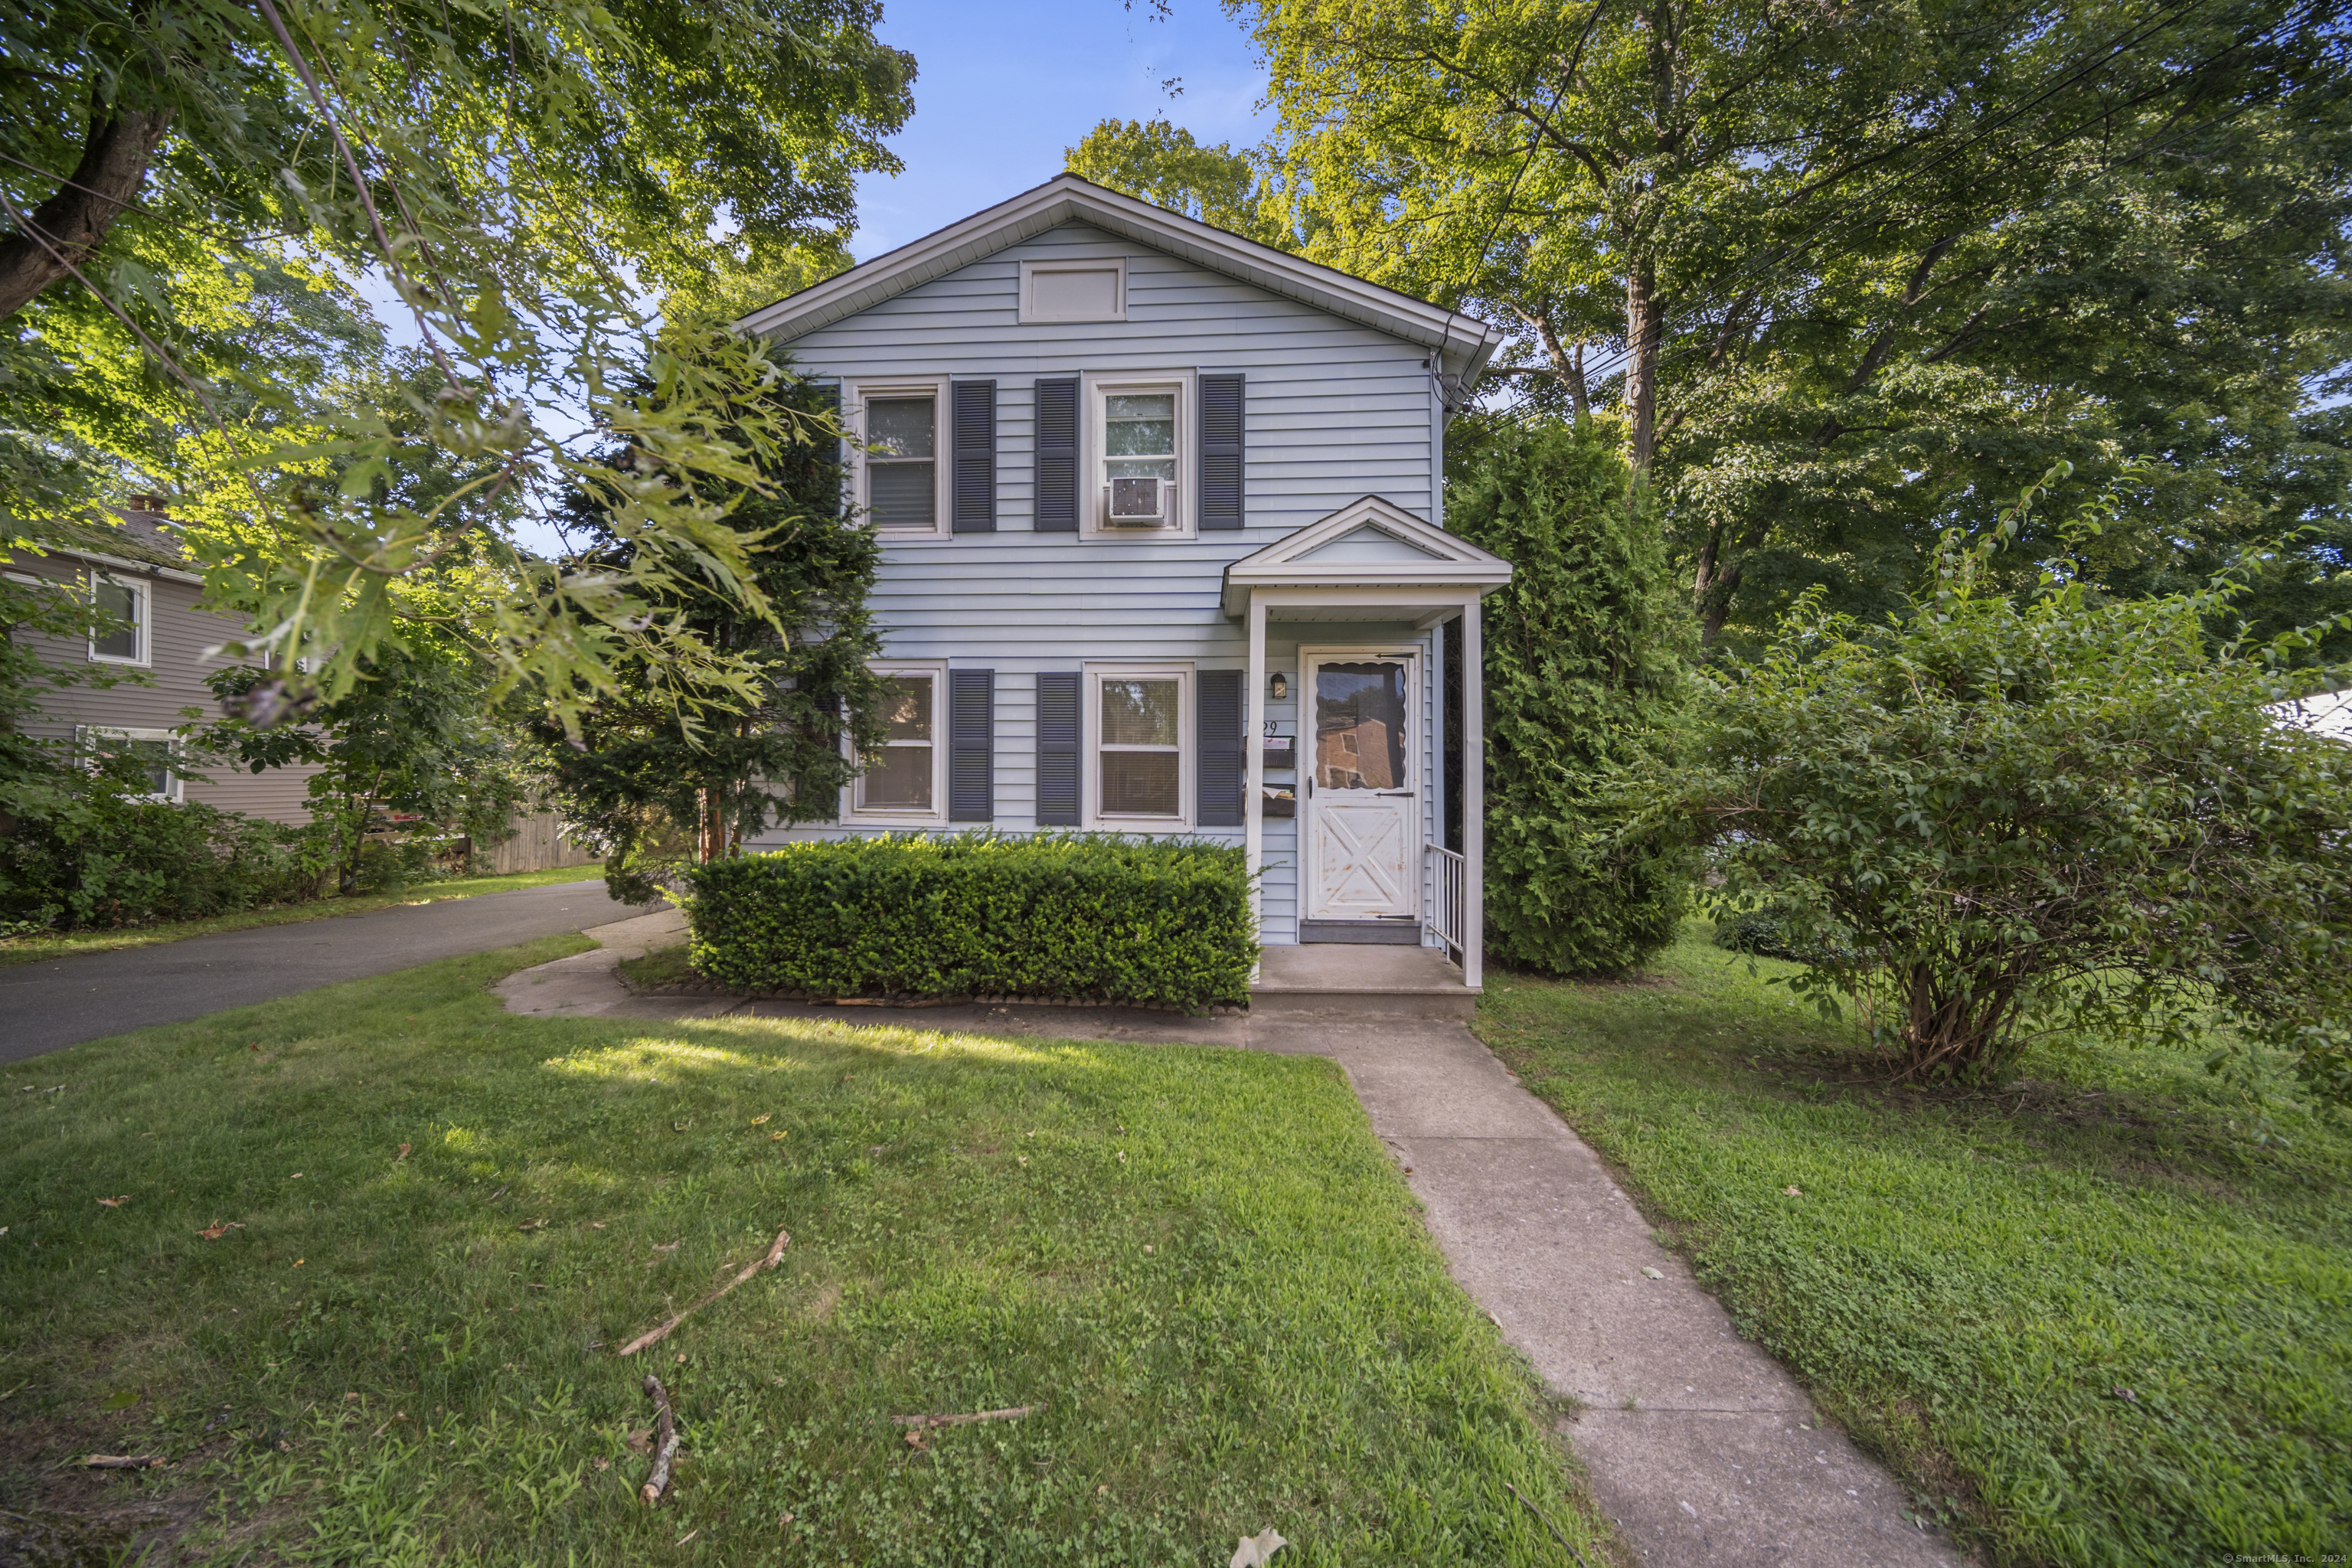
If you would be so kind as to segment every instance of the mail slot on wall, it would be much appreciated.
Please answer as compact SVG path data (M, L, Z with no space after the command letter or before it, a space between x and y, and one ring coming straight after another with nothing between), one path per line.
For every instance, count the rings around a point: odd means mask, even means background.
M1263 767L1269 769L1296 769L1296 757L1295 738L1288 736L1268 736L1262 739Z
M1296 817L1296 796L1294 791L1288 788L1264 787L1262 793L1262 816L1266 818Z

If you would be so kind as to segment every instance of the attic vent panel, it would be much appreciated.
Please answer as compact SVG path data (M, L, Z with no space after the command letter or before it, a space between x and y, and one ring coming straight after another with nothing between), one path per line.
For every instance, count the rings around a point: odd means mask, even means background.
M1127 269L1124 258L1107 262L1024 263L1022 269L1022 319L1027 323L1123 321L1127 316Z

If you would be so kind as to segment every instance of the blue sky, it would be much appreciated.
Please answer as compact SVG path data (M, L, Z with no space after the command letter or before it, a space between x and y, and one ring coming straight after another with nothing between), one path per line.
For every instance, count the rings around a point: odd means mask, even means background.
M1265 77L1250 40L1213 0L1175 0L1171 20L1154 21L1147 0L1126 11L1117 0L1077 0L1069 4L975 5L950 0L887 0L878 36L918 60L914 117L890 144L906 164L904 174L862 180L854 253L860 261L896 247L1048 179L1063 167L1064 151L1104 118L1143 119L1164 116L1206 142L1256 143L1271 126L1271 116L1258 110ZM1163 94L1160 81L1180 76L1181 96Z

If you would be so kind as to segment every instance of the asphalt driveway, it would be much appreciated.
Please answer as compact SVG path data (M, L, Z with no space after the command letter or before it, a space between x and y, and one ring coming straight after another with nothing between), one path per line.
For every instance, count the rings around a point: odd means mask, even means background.
M211 935L149 947L0 967L0 1061L21 1060L84 1041L277 998L335 982L380 974L452 956L494 949L628 918L641 911L610 900L601 879Z

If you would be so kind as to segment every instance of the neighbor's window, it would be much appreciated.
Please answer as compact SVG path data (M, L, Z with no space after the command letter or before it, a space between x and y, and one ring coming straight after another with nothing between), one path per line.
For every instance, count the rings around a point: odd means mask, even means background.
M867 504L873 524L877 528L935 531L938 521L938 399L931 394L875 396L866 401L866 437L870 449L866 458Z
M106 624L93 629L89 641L89 657L93 661L145 663L148 594L145 585L98 577L93 584L92 606Z
M83 746L92 757L127 759L146 784L145 799L176 803L183 795L183 781L173 768L180 752L180 741L168 730L83 729L79 732Z
M1186 816L1184 747L1187 678L1179 670L1107 670L1096 672L1095 816L1106 826L1154 823L1181 824Z
M886 679L887 696L883 707L886 734L881 745L864 755L864 771L855 784L855 808L861 814L937 816L940 787L936 721L940 711L938 674L932 670L894 674Z

